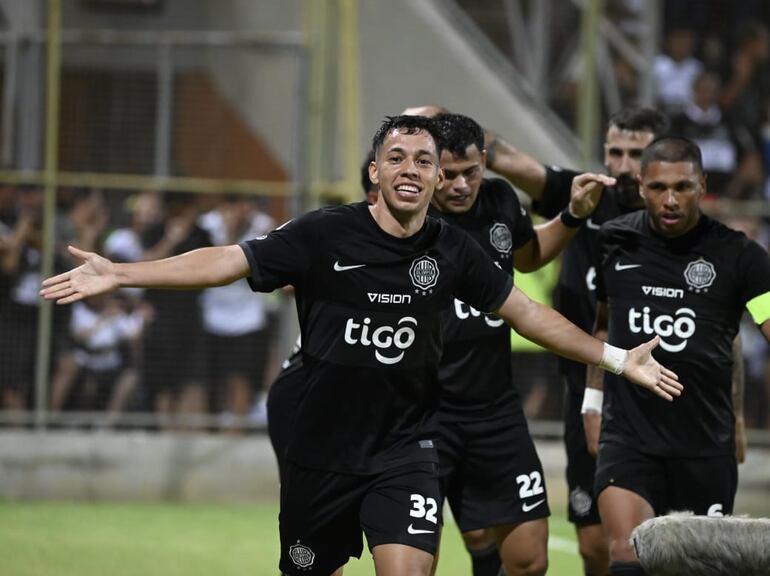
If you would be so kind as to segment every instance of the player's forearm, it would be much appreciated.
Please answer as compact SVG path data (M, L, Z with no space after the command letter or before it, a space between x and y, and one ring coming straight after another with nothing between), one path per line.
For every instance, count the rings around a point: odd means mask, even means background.
M160 260L131 263L115 264L115 272L119 286L170 289L194 289L219 286L228 284L247 275L249 271L248 262L241 248L236 245L217 247L211 247L194 250L180 255Z
M602 370L596 366L588 365L586 373L586 388L589 388L597 390L603 390L604 375ZM608 334L605 329L604 331L594 331L594 337L605 342L607 341Z
M487 147L487 167L508 180L515 186L524 192L534 200L541 200L546 178L546 170L542 163L512 146L492 133L487 133L488 142Z
M545 266L560 254L575 235L578 229L565 226L558 216L548 222L534 227L536 235L533 239L529 254L524 258L519 258L519 253L515 254L514 263L516 269L522 272L530 272Z

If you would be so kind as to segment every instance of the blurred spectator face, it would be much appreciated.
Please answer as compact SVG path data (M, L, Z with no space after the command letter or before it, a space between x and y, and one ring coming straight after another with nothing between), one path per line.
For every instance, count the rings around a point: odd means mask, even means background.
M444 150L441 156L441 164L445 177L444 184L435 190L433 201L441 211L449 213L466 213L473 205L478 195L486 163L486 154L479 151L475 144L466 148L465 156L461 158L454 156L451 152Z
M753 57L758 61L766 61L770 52L770 36L768 33L767 29L762 26L758 26L753 32L752 37L748 43L748 49Z
M25 187L20 190L18 196L18 204L20 212L33 219L34 223L41 223L42 219L44 195L43 189L38 187Z
M145 228L160 221L162 216L162 208L157 194L153 192L142 192L136 199L132 213L132 218L135 225L140 229Z
M693 84L693 100L696 105L703 110L706 110L717 104L720 87L719 81L715 75L708 73L704 73L697 78Z
M605 164L608 174L618 180L614 188L620 193L620 201L627 206L633 206L640 205L639 186L636 177L639 173L641 155L644 148L655 138L653 132L622 130L612 124L607 131L605 145Z
M694 48L694 37L692 31L685 29L677 29L670 32L666 41L666 49L668 54L674 61L681 62L692 56Z
M254 208L252 200L245 196L238 195L227 198L220 206L219 209L229 226L236 228L244 227L253 214Z

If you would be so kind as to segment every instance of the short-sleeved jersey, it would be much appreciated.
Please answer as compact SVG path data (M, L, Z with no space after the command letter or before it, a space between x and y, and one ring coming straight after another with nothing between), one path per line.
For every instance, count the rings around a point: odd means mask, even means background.
M262 238L241 243L251 268L249 282L254 290L269 291L287 284L294 285L302 342L303 363L308 386L295 415L294 432L287 448L286 458L306 467L352 474L368 474L413 461L435 461L435 414L439 397L437 370L441 352L441 312L447 309L455 296L483 311L497 310L512 288L512 278L496 266L467 234L429 216L420 231L408 238L395 238L378 227L365 201L357 204L318 210L293 221Z
M599 228L604 223L632 210L618 201L618 194L614 188L608 187L603 191L599 204L566 248L561 261L561 269L554 300L555 308L569 320L588 333L593 331L596 309L595 279L596 271L596 247ZM549 166L546 171L546 180L541 201L533 203L534 211L546 217L554 217L569 204L572 180L579 172ZM585 365L565 358L559 357L561 373L571 375L567 382L574 392L582 395L585 384Z
M684 387L683 394L672 402L668 402L618 376L607 374L605 378L605 397L601 440L628 444L643 452L664 456L689 457L733 454L734 450L734 419L731 400L732 346L745 305L770 291L770 260L766 251L745 236L703 215L694 229L678 238L666 238L652 231L646 210L617 218L603 226L599 238L600 267L597 276L597 297L609 305L609 342L629 350L659 334L661 341L653 355L660 363L676 372Z
M444 318L444 348L439 369L439 378L441 386L440 417L455 420L473 420L500 413L501 408L508 411L517 406L518 395L512 381L510 350L510 330L503 320L493 315L482 313L456 297ZM483 179L476 202L468 212L461 214L442 213L436 210L431 212L449 223L466 231L496 263L504 271L513 275L513 252L531 240L535 234L529 214L520 204L516 193L508 183L499 179Z

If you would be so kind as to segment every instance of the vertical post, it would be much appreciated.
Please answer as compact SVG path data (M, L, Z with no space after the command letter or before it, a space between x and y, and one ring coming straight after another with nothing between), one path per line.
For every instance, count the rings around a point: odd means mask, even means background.
M6 37L5 52L5 69L2 102L2 134L1 138L2 154L0 165L4 168L10 167L14 157L14 143L15 101L17 82L18 40L15 31L11 30Z
M343 160L344 187L343 193L349 202L359 198L358 185L361 153L360 148L360 84L358 31L360 27L358 20L358 0L339 0L339 47L341 66L339 79L340 85L340 100L342 108Z
M173 65L171 51L171 46L169 42L163 42L158 45L156 114L155 133L155 143L154 172L156 176L169 176L170 170L171 127L173 92Z
M306 209L317 206L321 185L323 168L321 164L324 134L324 115L326 108L326 47L328 39L327 29L328 9L328 0L305 0L305 11L304 18L306 42L309 52L309 78L306 151L305 159L307 163L306 178L309 185L308 190L302 192L303 196L302 208Z
M646 68L637 71L640 77L639 94L639 103L646 106L653 106L655 103L655 90L654 81L652 73L652 67L655 57L659 52L661 41L660 37L661 29L660 15L661 9L660 0L650 0L645 7L644 14L645 25L643 34L640 40L643 59L647 64Z
M55 209L58 165L60 57L61 0L48 0L48 29L46 91L46 124L44 178L45 186L42 258L41 267L41 277L49 277L53 272L55 241ZM41 301L38 319L38 329L36 373L35 427L40 429L45 426L48 399L52 329L52 305L50 301Z
M584 169L589 169L594 161L598 137L599 99L598 101L596 54L597 36L599 32L599 22L603 9L603 0L587 0L584 5L581 22L581 51L583 67L578 97L577 126L581 149L581 164Z

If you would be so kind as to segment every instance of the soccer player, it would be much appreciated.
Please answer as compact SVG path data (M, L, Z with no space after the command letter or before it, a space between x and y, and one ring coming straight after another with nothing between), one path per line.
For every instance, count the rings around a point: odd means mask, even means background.
M441 400L439 406L439 468L443 496L447 498L473 561L473 576L498 576L502 560L507 576L544 574L547 568L548 506L542 466L528 431L519 394L513 384L510 357L510 330L499 317L484 315L456 298L444 324L444 349L439 369ZM604 185L613 185L615 180L604 175L586 174L577 176L572 182L573 193L568 206L550 222L534 227L511 185L504 180L483 178L486 159L483 129L470 117L442 112L434 117L447 145L440 158L446 181L433 195L431 213L468 232L504 271L533 271L548 263L561 251L595 207Z
M688 392L676 405L666 405L614 375L604 380L589 368L589 389L604 389L601 429L595 484L601 518L609 541L610 575L644 575L628 539L633 528L648 519L672 510L691 510L700 515L720 516L732 513L737 481L734 416L731 402L732 347L745 306L765 337L770 341L770 259L767 252L740 232L735 231L700 213L699 202L707 190L699 148L692 141L678 137L666 137L653 141L642 153L639 191L647 209L623 216L601 226L598 242L600 265L597 269L597 314L595 334L626 346L656 335L660 337L659 359L676 370Z
M605 189L597 207L565 250L555 297L555 306L564 316L586 331L592 331L595 317L595 249L598 230L601 224L615 217L643 207L635 177L639 170L639 162L644 147L667 130L668 122L665 116L652 109L631 107L620 110L610 118L604 142L604 162L608 175L616 179L616 184ZM587 449L581 413L585 383L585 365L562 357L558 366L566 385L564 410L565 442L567 456L568 518L576 527L579 549L587 576L601 576L606 574L609 560L593 490L595 458ZM571 185L578 172L554 166L546 166L530 156L514 148L493 134L487 133L487 166L509 180L532 198L534 210L547 217L558 215L569 202Z
M497 313L524 336L563 355L621 373L669 400L681 390L674 373L660 366L650 355L657 338L628 352L588 336L557 313L526 298L468 235L425 215L435 187L444 182L439 163L442 141L432 119L400 116L385 120L374 138L375 161L370 166L371 180L381 187L375 206L363 202L311 212L262 237L237 245L202 249L165 260L116 265L96 254L70 249L85 262L78 268L44 281L41 295L64 304L125 285L179 289L219 285L247 276L254 290L267 291L289 284L295 287L308 388L297 410L281 482L281 571L286 574L330 574L362 551L361 531L365 532L378 576L430 573L440 520L436 448L435 410L438 399L437 367L441 351L441 313L456 297L479 310Z

